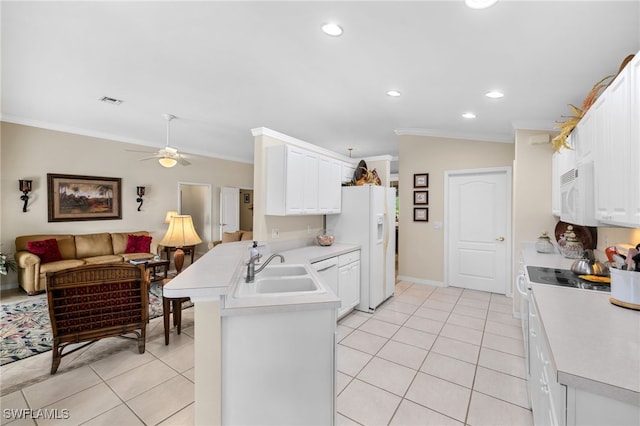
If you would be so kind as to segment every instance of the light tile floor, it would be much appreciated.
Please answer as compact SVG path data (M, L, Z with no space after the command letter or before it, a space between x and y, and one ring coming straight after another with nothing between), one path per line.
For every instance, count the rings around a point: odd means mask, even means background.
M400 282L396 286L396 295L383 304L373 315L354 311L338 323L337 371L337 425L532 425L532 415L528 408L524 366L524 351L519 322L511 316L511 299L498 295L449 287L443 288ZM193 309L186 309L183 315L183 333L179 336L172 332L169 346L164 345L162 318L152 319L149 325L146 352L140 355L134 342L116 338L106 339L64 358L56 375L49 376L51 353L46 353L0 367L3 407L2 426L59 424L70 425L194 425ZM5 408L56 409L61 416L68 410L69 419L54 421L7 418Z

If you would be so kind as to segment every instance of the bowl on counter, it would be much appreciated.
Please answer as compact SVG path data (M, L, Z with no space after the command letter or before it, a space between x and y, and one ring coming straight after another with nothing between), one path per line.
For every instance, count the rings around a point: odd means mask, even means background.
M317 243L321 246L330 246L333 244L334 240L334 236L325 233L321 233L316 236L316 239Z

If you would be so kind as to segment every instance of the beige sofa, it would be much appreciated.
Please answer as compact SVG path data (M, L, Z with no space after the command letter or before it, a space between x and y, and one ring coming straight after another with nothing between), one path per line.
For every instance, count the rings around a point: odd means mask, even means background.
M109 233L100 233L80 235L63 234L49 235L36 235L20 236L15 239L16 250L15 257L19 285L30 295L46 292L46 273L59 271L65 269L88 264L113 264L122 263L130 260L152 258L157 249L157 244L151 243L150 253L125 253L129 235L142 235L149 236L148 231L139 231L135 232ZM56 238L62 260L51 261L43 264L39 256L30 252L27 247L29 242L46 240Z
M221 240L212 241L209 245L208 249L210 249L222 243L242 241L253 241L253 231L238 230L233 232L224 232Z

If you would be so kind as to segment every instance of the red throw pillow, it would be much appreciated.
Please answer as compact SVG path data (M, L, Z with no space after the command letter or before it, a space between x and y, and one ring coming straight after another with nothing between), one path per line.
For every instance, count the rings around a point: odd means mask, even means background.
M45 240L37 241L33 241L27 242L27 247L30 252L40 257L42 263L47 263L62 260L62 257L58 245L57 240L54 238Z
M140 236L130 234L128 237L127 245L124 253L150 253L150 246L152 238L151 236L140 235Z

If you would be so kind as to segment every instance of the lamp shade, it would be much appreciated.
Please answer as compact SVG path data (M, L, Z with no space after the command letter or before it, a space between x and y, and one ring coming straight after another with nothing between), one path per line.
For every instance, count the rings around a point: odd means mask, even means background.
M164 223L170 223L171 218L178 215L178 211L174 210L168 210L164 219Z
M158 244L168 247L182 247L200 244L202 241L196 232L190 215L176 215L171 218L168 230L163 238Z

